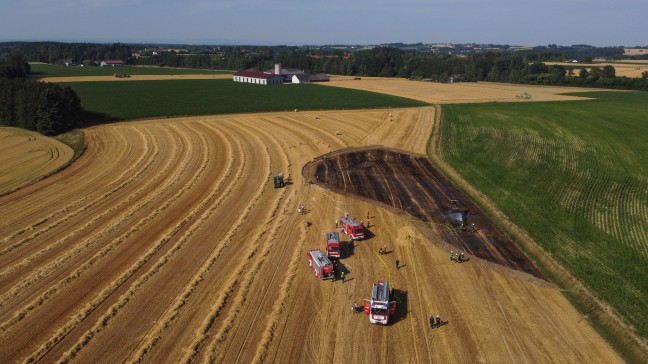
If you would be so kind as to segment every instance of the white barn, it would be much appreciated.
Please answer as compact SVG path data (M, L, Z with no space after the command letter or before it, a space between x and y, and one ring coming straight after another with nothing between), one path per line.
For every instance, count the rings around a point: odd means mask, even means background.
M271 73L266 73L255 70L246 70L238 72L233 75L233 80L236 82L244 82L248 83L266 85L270 85L283 84L283 76Z

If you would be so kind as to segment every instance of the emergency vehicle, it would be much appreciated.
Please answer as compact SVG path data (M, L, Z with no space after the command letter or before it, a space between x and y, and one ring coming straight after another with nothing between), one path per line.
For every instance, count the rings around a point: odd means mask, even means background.
M340 244L339 233L337 232L326 232L326 245L327 257L332 258L339 259L341 256Z
M325 279L334 278L334 268L333 264L330 259L326 256L323 251L318 249L309 251L308 255L309 261L309 265L315 273L316 277L321 279Z
M348 235L351 240L359 240L364 239L364 227L361 225L351 217L347 215L340 218L340 228L342 232Z
M369 317L369 322L376 324L387 324L390 316L394 315L396 310L396 302L391 299L391 292L388 280L383 280L373 284L371 299L364 299L364 311Z

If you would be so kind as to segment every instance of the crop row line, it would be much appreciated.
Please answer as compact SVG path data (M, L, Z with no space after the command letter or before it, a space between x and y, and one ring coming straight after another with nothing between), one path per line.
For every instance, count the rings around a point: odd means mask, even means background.
M193 275L191 280L177 296L163 315L157 321L154 327L152 327L144 338L133 358L127 360L130 362L139 362L143 361L145 357L155 346L162 337L164 331L168 329L179 315L181 309L185 306L192 294L221 255L224 249L230 245L232 237L251 209L250 205L256 203L256 199L252 199L244 212L231 227L223 240L212 249L212 251L203 262L197 272ZM208 219L213 213L232 193L234 189L238 187L247 163L247 156L242 152L243 148L241 140L235 135L227 139L236 141L238 148L238 154L236 159L240 161L236 175L226 190L221 193L220 192L223 185L231 174L231 168L235 160L234 155L231 151L228 164L230 167L228 171L222 179L218 187L211 192L212 197L219 193L217 200L201 217L200 224ZM221 299L226 299L235 288L236 280L226 292ZM211 130L217 130L210 125L207 125Z
M28 361L38 360L50 350L93 312L102 303L138 271L145 264L153 257L180 231L189 223L192 217L186 216L165 232L155 245L150 248L142 257L105 288L90 302L51 337L46 341L29 357ZM206 168L207 161L203 158L201 166L193 175L190 181L172 197L120 237L114 244L120 244L127 240L130 236L151 221L158 215L172 205L186 192L193 187ZM67 352L60 360L66 361L74 357L78 350L88 344L94 335L91 331L82 336L74 347ZM104 316L97 325L103 328L107 325L110 318L118 313L116 312L129 301L130 297L122 296L108 311L110 316ZM150 277L145 275L137 281L142 285ZM192 155L195 148L191 148Z

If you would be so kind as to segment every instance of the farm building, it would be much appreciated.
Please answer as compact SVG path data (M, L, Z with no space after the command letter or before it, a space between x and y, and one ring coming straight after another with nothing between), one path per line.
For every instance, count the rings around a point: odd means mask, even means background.
M274 72L273 70L268 70L264 72L271 73L272 73L283 76L284 80L284 82L292 82L293 78L293 76L298 75L302 75L306 73L302 70L290 68L289 69L283 68L281 67L281 63L276 63L274 68Z
M283 84L283 77L277 74L261 72L256 70L247 70L238 72L233 75L233 80L236 82L243 82L255 84L268 85Z
M322 73L318 73L316 74L310 74L309 77L310 82L329 82L330 80L330 78L328 74Z
M328 75L323 73L318 73L320 74L297 74L292 76L291 81L293 83L300 83L321 82L326 82L330 81L330 79Z
M118 66L122 66L124 65L124 61L120 60L103 60L105 61L101 61L100 66L104 67L105 66L110 66L114 67Z
M306 83L310 82L310 79L308 75L304 74L296 74L292 76L291 81L294 84Z

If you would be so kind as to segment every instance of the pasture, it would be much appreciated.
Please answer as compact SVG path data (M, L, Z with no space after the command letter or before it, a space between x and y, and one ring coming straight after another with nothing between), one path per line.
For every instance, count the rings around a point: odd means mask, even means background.
M648 92L598 92L585 95L598 99L580 102L560 103L453 105L443 106L442 142L443 157L471 184L491 199L511 220L522 228L553 257L609 304L634 327L641 336L648 337L648 248L648 144L645 137L648 133Z
M224 80L167 80L120 82L92 82L60 83L72 87L79 96L86 110L101 115L110 120L124 120L157 117L239 113L298 110L355 109L422 106L426 105L424 102L371 92L324 87L314 84L271 86L264 86L235 82L230 79Z

